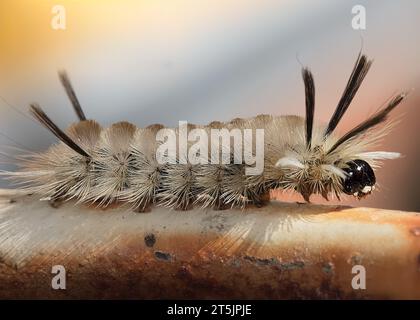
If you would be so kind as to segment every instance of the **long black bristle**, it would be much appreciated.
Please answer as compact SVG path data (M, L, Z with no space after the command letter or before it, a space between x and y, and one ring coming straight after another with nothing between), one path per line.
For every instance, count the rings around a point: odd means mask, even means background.
M326 137L331 134L338 124L341 119L348 108L355 95L364 79L372 63L372 60L368 60L366 56L359 53L358 57L349 79L335 111L328 124L327 128L325 132L324 137Z
M58 138L64 143L72 149L81 155L87 157L91 157L79 146L54 123L44 112L39 105L35 104L30 104L30 110L31 114L45 127L49 130Z
M59 71L59 77L62 84L67 94L68 98L69 98L76 113L80 121L86 120L85 114L84 113L78 100L66 71Z
M386 107L381 110L377 112L369 118L348 132L343 136L332 146L328 152L329 153L333 152L336 149L343 143L348 140L356 136L377 125L386 120L388 115L395 107L399 105L402 100L406 97L407 93L401 93L396 96L390 101Z
M312 134L314 117L315 101L315 88L313 76L309 69L303 67L302 71L302 75L305 87L305 93L306 115L306 140L307 146L310 150L311 146Z

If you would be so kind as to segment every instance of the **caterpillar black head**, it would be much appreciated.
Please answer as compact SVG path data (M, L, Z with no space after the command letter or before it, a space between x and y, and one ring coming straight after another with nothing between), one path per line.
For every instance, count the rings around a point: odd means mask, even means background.
M375 188L376 178L373 170L371 166L365 161L360 159L355 160L347 163L348 167L342 170L346 173L346 177L343 181L343 190L345 194L353 195L359 199L364 197L372 192Z

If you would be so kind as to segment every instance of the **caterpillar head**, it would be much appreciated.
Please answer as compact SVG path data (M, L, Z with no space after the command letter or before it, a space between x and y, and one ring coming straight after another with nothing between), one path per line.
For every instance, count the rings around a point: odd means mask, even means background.
M363 197L369 194L373 191L375 187L376 179L374 172L371 166L365 161L360 159L357 159L353 161L348 163L347 162L348 168L344 169L347 178L343 179L342 185L344 193L355 196L359 198Z
M376 180L375 171L379 166L381 160L388 159L394 159L400 157L400 153L379 151L375 152L363 152L357 153L357 149L365 145L360 145L355 140L353 145L333 153L329 153L320 146L310 149L299 150L296 146L293 149L286 152L286 156L277 161L276 167L280 168L283 174L281 178L283 188L293 190L301 193L305 200L309 202L309 197L313 194L321 194L324 198L328 200L328 194L334 194L338 199L343 194L351 195L359 199L361 199L371 194L376 188Z
M329 193L334 193L338 198L341 193L352 195L360 199L371 193L375 188L376 180L374 168L378 167L380 161L386 159L394 159L399 157L400 153L378 151L373 153L367 151L387 134L392 124L386 121L390 112L406 97L406 93L401 93L392 98L386 105L364 121L339 138L332 134L334 130L345 113L368 71L372 62L364 55L359 54L352 72L336 109L326 127L313 129L313 125L315 105L315 88L312 73L305 67L302 72L305 88L306 112L305 123L301 126L305 137L303 145L291 147L287 154L276 163L276 167L281 167L284 172L286 188L292 188L301 193L307 202L311 194L316 193L322 194L326 200ZM384 122L388 123L382 127L378 125Z

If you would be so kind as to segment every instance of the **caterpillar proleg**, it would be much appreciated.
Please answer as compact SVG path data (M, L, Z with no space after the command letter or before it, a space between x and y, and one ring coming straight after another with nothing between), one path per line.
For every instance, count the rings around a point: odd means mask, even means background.
M326 125L314 123L315 107L315 85L313 75L307 67L302 69L305 95L306 117L291 115L285 116L261 115L248 119L236 119L225 123L214 121L207 125L190 125L170 131L158 124L140 128L128 122L120 122L103 129L95 120L87 120L66 73L60 72L59 77L79 119L64 132L49 118L37 104L30 105L30 113L61 141L45 151L18 157L20 168L14 172L1 172L16 183L19 187L44 199L57 200L75 199L80 203L87 203L105 207L113 203L129 204L134 210L143 211L153 205L157 205L184 210L197 206L218 208L264 204L268 199L269 191L273 189L293 190L301 194L308 203L312 194L319 194L328 200L329 196L340 198L342 194L363 198L375 190L376 180L374 170L378 168L382 160L399 158L399 153L370 150L389 132L392 125L387 116L405 98L406 93L397 94L385 106L343 135L336 134L336 128L348 108L373 62L360 52L343 93L331 118ZM191 133L195 129L199 129L196 139L203 136L213 137L213 130L225 130L229 144L220 146L220 139L197 143L188 140L181 151L182 140L177 140L172 151L168 147L165 154L167 162L162 163L158 150L168 141L172 133L176 136L184 129ZM254 154L250 151L262 150L264 157L260 164L261 170L248 174ZM237 136L243 143L240 151L231 147ZM259 162L254 160L254 169L258 169ZM259 139L258 132L263 132L263 139ZM156 139L163 135L166 139ZM196 158L190 162L191 155Z

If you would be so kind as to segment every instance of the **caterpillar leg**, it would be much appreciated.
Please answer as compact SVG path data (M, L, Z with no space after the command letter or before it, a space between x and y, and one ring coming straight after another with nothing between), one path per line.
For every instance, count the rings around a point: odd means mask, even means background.
M49 205L53 208L57 209L62 206L63 202L64 204L64 199L60 199L56 198L58 199L52 199L48 200Z
M263 206L267 205L270 200L270 196L269 192L266 192L262 194L256 199L255 200L254 205L259 208L263 207Z

